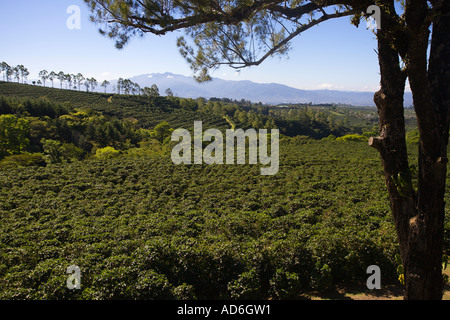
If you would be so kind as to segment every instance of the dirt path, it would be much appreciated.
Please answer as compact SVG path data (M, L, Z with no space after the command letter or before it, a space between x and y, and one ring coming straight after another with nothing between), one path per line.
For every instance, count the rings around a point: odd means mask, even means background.
M367 289L363 292L338 288L334 290L324 294L311 295L311 300L403 300L403 286L399 284L400 285L392 285L383 287L379 290L371 290ZM450 283L447 283L444 288L443 300L450 300ZM450 269L448 266L444 272L444 273L450 276Z

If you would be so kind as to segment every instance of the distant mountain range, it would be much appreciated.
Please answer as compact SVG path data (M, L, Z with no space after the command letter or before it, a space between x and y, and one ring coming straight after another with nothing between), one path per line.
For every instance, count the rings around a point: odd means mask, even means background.
M247 80L235 81L216 78L209 82L203 83L196 82L194 78L177 74L169 73L154 73L152 74L145 74L128 78L132 81L139 84L142 88L146 86L150 87L155 83L158 87L161 95L165 95L165 89L170 88L175 96L186 98L196 98L200 97L209 98L213 97L220 98L226 98L240 100L242 99L249 100L255 103L260 102L270 104L297 103L308 103L319 104L324 103L347 104L357 106L374 106L373 98L374 92L345 91L331 90L303 90L276 83L257 83ZM408 106L412 105L412 100L411 93L407 92L405 95L404 105ZM117 80L112 80L109 88L109 92L116 85Z

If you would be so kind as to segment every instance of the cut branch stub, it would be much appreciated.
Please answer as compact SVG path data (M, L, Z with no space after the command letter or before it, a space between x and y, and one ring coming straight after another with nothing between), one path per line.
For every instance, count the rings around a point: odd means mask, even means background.
M369 146L372 147L373 147L379 151L383 148L383 144L384 138L380 137L370 137L368 141Z

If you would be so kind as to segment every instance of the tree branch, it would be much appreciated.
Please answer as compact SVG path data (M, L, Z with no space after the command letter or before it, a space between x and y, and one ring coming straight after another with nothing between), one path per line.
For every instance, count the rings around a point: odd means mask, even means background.
M348 11L331 14L324 15L318 19L314 20L307 24L300 26L293 32L279 43L273 47L268 51L259 59L255 61L235 61L220 63L221 64L229 65L234 68L238 69L243 68L250 66L256 66L260 64L270 56L277 52L281 48L284 46L295 37L301 33L309 29L318 24L330 19L351 15L357 12L354 10L350 10Z

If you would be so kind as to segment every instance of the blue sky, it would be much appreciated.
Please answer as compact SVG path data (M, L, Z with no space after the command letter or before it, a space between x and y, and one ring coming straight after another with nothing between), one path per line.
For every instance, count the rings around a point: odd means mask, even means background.
M114 41L97 33L98 26L89 21L89 11L82 0L0 0L0 36L1 40L0 59L12 66L22 64L30 70L29 79L36 78L40 70L70 73L81 73L86 77L94 77L99 81L130 77L141 74L170 72L189 76L193 73L176 48L176 39L182 32L173 33L162 37L148 34L143 38L134 38L123 50L117 50L114 45ZM379 74L375 37L363 21L358 29L349 23L349 17L331 20L311 29L294 39L289 55L281 58L272 58L264 62L259 66L240 70L239 74L229 67L224 67L214 72L211 76L231 80L248 80L265 83L275 82L301 89L323 89L375 91L379 84ZM73 4L81 8L81 28L70 30L66 23L70 16L67 12L67 8Z

